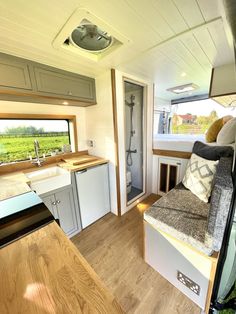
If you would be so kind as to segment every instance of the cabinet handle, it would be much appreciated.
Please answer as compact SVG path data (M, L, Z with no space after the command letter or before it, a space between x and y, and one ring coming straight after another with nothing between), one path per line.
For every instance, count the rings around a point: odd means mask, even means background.
M59 203L62 201L58 200L56 202L57 204L61 204Z
M52 202L52 205L56 205L56 202Z

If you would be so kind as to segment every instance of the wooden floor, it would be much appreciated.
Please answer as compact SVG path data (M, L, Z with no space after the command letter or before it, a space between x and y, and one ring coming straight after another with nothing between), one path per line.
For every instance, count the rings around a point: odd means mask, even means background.
M158 199L155 195L151 195L136 207L120 218L110 213L103 218L83 231L78 235L72 238L72 240L89 263L107 286L115 296L126 313L147 314L151 313L160 314L199 314L201 310L186 297L154 270L150 266L146 264L142 257L143 238L142 219L142 212Z

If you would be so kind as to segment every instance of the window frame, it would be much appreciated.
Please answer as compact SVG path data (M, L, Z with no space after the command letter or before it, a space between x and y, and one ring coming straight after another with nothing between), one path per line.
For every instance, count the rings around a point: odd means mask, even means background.
M66 120L68 121L69 133L69 138L71 143L72 152L78 152L78 140L77 131L76 116L74 115L62 115L42 114L29 114L9 113L0 113L0 119L5 119L14 120L12 119L18 120L16 119L23 120ZM25 160L13 162L16 164L29 161L26 158ZM12 163L8 163L9 166ZM6 166L8 164L6 164L2 166ZM45 158L49 158L51 157L47 157Z

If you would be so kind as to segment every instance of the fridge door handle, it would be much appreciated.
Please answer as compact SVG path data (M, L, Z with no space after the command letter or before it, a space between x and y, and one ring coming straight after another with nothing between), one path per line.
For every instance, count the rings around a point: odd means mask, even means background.
M85 170L77 171L78 174L81 174L87 172L87 169L83 169Z

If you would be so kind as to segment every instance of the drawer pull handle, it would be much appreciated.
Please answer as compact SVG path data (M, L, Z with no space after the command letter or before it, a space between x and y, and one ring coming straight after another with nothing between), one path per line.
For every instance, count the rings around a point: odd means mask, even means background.
M57 202L52 202L52 206L53 204L55 207L56 203Z
M61 204L59 203L62 201L58 200L56 202L57 204Z

